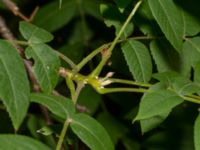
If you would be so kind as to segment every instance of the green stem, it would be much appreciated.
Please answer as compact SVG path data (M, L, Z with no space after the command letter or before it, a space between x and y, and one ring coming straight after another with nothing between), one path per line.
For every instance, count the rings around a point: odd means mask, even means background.
M132 92L143 93L148 92L148 89L138 88L106 88L104 89L99 89L98 92L102 94L105 94L117 92ZM200 104L200 101L194 98L186 96L181 97L186 101L192 102L198 104Z
M189 95L187 96L195 99L198 99L200 102L200 97L196 95Z
M64 124L63 128L60 135L59 140L56 147L56 150L60 150L65 136L69 125L71 121L71 119L67 119Z
M110 44L109 42L108 44L104 44L93 51L80 62L76 67L76 71L79 72L82 68L84 65L85 65L94 57L104 49L108 47ZM75 71L74 69L73 72Z
M182 97L182 98L187 101L195 103L200 104L200 101L191 97L185 96Z
M106 55L102 55L102 59L98 66L95 69L91 74L90 76L93 77L98 76L103 68L103 67L106 63L108 59L109 59L114 48L118 42L118 41L120 38L125 29L131 20L132 18L135 14L142 2L142 0L139 0L135 6L132 11L129 15L122 27L117 35L109 48L106 53Z
M59 57L69 64L72 69L76 69L76 64L69 58L63 54L55 50L55 51Z
M150 87L151 85L152 84L145 83L141 83L129 80L121 79L113 78L109 78L109 81L111 81L111 83L119 83L133 85L145 87Z
M76 72L79 72L83 67L84 66L93 58L103 50L108 48L112 43L113 42L109 42L109 43L104 44L99 47L93 51L80 62L76 67ZM148 37L149 36L138 36L136 37L131 37L126 39L118 40L117 43L121 43L131 39L138 40L148 40L157 39L161 37L156 37L152 36ZM75 69L72 71L75 72Z
M16 40L9 40L7 41L13 44L15 44L27 46L30 44L26 41L22 41Z
M78 98L79 95L85 84L83 82L79 82L78 84L77 82L77 87L75 93L72 98L73 101L75 105L76 105Z
M101 88L103 89L99 89L98 92L102 94L112 93L117 92L132 92L143 93L148 92L148 89L138 88Z
M66 83L70 91L71 99L73 96L74 94L75 96L75 87L73 82L70 78L66 77Z

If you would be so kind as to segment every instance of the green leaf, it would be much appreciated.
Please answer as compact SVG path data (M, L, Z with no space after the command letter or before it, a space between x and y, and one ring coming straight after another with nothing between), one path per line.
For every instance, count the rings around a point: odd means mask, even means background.
M56 96L45 94L34 93L32 94L31 95L31 102L39 103L40 104L45 106L54 114L63 119L70 118L75 112L75 107L71 99L65 98L61 96Z
M152 64L150 55L148 50L145 46L145 45L140 42L133 40L128 40L128 41L123 44L125 45L122 45L122 49L127 63L132 74L136 81L141 82L147 82L151 79L152 71Z
M184 32L183 23L183 19L181 11L176 6L173 1L174 0L148 0L151 11L156 20L166 37L178 52L179 51L182 49L182 40Z
M133 150L134 147L134 150L141 150L141 144L139 142L132 138L124 137L122 140L122 142L124 146L126 149L127 150Z
M109 5L101 4L100 7L101 12L104 18L104 20L105 24L109 27L114 26L115 28L115 34L117 35L119 32L126 18L127 17L123 14L119 12L118 8L113 5ZM129 35L130 36L133 31L134 28L133 23L130 22L124 31L121 37L122 39L126 39Z
M197 84L189 80L184 78L184 77L179 76L179 77L172 78L171 81L172 86L176 93L180 95L181 96L192 94L199 92L200 92L200 86Z
M170 113L169 111L162 113L157 115L150 118L140 120L141 129L143 134L146 132L150 131L151 130L157 126L161 123L167 118Z
M25 52L28 59L33 58L34 60L33 72L39 84L43 91L50 94L55 87L57 83L58 79L58 72L60 65L60 61L57 55L52 48L45 44L31 44L26 50Z
M152 117L145 119L140 120L141 129L143 134L156 127L166 119L170 113L170 111L165 111L167 112L163 112ZM153 85L149 88L149 92L153 92L161 90L163 90L167 89L167 86L165 82L159 82Z
M114 150L114 146L107 132L106 131L97 121L90 117L84 114L77 114L73 116L73 119L70 125L73 131L91 150Z
M171 83L171 79L178 77L179 75L177 72L173 71L169 71L167 72L157 73L153 74L153 78L154 78L160 81L164 82L169 86Z
M29 137L28 137L21 135L4 134L2 135L0 135L0 149L3 150L49 150L51 149L47 147L47 146L40 142L36 140Z
M148 1L143 1L134 18L134 23L141 31L142 32L146 35L153 36L157 36L162 34L162 30L161 32L158 25L154 20L154 18L151 11L149 6Z
M28 40L29 43L43 43L51 41L53 39L53 35L43 29L40 28L34 25L24 21L23 21L19 23L21 24L20 25L19 28L20 32L25 39Z
M190 63L187 58L188 56L184 49L181 53L179 53L176 51L174 49L168 42L168 41L161 39L163 40L158 40L152 41L150 45L150 49L156 65L157 67L158 72L175 71L181 73L182 75L189 76L191 67ZM175 60L177 61L174 61Z
M199 114L195 122L194 129L194 138L195 150L200 150L200 114Z
M75 15L77 11L76 7L77 7L76 1L72 0L66 0L62 2L62 6L59 10L58 6L58 2L56 1L54 1L46 5L39 10L34 18L33 23L39 26L40 27L52 32L57 30L58 29L62 27L71 21L71 20Z
M26 115L29 104L29 100L30 90L29 84L24 65L16 49L10 44L4 41L0 40L0 98L3 102L6 107L9 114L11 118L13 125L16 130L18 129L23 120Z
M116 3L121 10L125 10L123 9L125 8L129 5L127 4L130 4L131 0L115 0Z
M85 13L94 17L97 19L101 20L102 22L102 17L100 13L99 7L100 3L99 1L89 0L82 0L81 2L81 6L82 8L79 8L79 12L83 7L83 9Z
M128 131L128 130L125 125L116 119L115 117L108 113L104 112L103 112L99 114L97 119L105 128L109 134L114 144L117 144L118 140L125 136L125 135Z
M200 23L199 19L194 16L190 14L186 11L183 10L184 24L185 22L184 28L185 26L184 32L185 30L184 36L193 36L199 33L200 31Z
M196 63L198 63L200 60L200 37L196 37L189 39L189 38L187 39L185 43L184 42L183 50L187 52L187 58L190 63L191 66L194 67L195 67Z
M199 84L196 83L191 81L188 79L184 77L179 74L177 74L173 72L167 72L163 73L155 74L154 77L159 80L166 83L168 86L169 87L175 91L178 95L182 96L190 94L197 93L200 91L200 87Z
M148 93L143 96L141 102L140 101L139 111L135 119L133 120L141 120L150 118L164 113L171 112L172 109L176 106L183 102L184 100L180 97L174 92L167 90L156 90L158 91Z
M194 81L199 84L200 84L200 61L195 65L194 70Z
M100 95L91 87L90 86L86 86L81 92L78 99L78 104L80 104L80 105L85 107L87 109L86 112L91 115L93 115L96 111L100 104L101 100L102 100Z

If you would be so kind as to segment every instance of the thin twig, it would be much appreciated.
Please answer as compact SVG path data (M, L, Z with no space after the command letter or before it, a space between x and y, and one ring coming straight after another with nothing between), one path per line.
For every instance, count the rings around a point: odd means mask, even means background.
M2 1L5 5L14 15L19 17L24 20L28 22L31 22L33 19L39 8L40 7L36 7L32 13L31 13L30 17L26 17L20 10L16 3L15 3L11 0L2 0Z
M11 0L2 0L2 1L9 10L16 16L18 16L24 20L28 22L29 22L29 18L28 18L24 15L23 14L22 12L21 14L19 7L16 5L18 4L16 4Z

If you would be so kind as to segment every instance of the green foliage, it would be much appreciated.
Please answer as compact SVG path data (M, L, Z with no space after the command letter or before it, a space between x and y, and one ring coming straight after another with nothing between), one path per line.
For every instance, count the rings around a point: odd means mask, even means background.
M31 102L37 103L41 104L45 106L54 114L63 119L65 119L72 116L75 112L75 109L73 104L71 100L60 96L55 96L43 94L34 94L34 92L31 96Z
M53 50L52 48L45 44L32 44L26 48L25 53L27 58L30 59L34 59L34 62L33 71L43 91L50 94L55 87L57 83L58 79L58 70L60 65L60 61L57 55Z
M182 39L184 32L184 26L182 25L184 21L183 20L181 12L177 7L172 0L165 1L159 0L158 1L152 0L148 0L152 13L160 27L166 37L175 48L178 52L179 51L182 49Z
M0 93L0 97L6 107L6 108L9 113L10 117L11 117L14 128L17 130L21 124L23 120L26 115L29 104L29 100L30 90L28 80L22 60L13 46L9 43L5 41L1 40L0 43Z
M40 142L29 137L28 137L21 135L16 135L7 134L3 135L0 135L0 148L6 150L14 149L17 150L28 150L26 149L33 150L39 149L46 150L50 150L50 148L49 148L45 145Z
M181 98L175 93L171 91L163 90L158 90L154 92L150 92L144 95L140 104L139 112L134 120L141 120L153 117L153 116L157 116L157 115L170 112L174 107L183 102L183 99Z
M152 71L152 64L150 55L147 48L141 43L137 41L132 40L128 40L127 43L126 41L122 47L123 52L127 63L132 74L136 81L141 82L147 82L151 79Z
M68 0L70 1L63 1L62 6L59 10L57 1L54 1L45 6L41 9L39 11L35 17L34 19L34 23L40 27L41 27L48 30L49 31L54 31L58 29L68 23L76 13L76 9L75 2L72 0ZM55 23L56 21L56 25ZM64 18L66 19L63 19Z
M58 150L62 149L121 150L144 149L151 150L166 150L170 149L183 150L200 150L199 141L200 121L199 117L200 91L200 27L199 2L194 0L190 2L177 0L112 0L108 1L80 0L62 0L38 2L21 0L11 2L3 0L0 4L3 18L8 25L6 25L0 16L0 25L1 37L7 40L0 40L0 116L1 120L0 133L0 149L4 150L17 149L26 149L41 150L54 149ZM32 14L22 14L22 12L31 13L26 10L32 10L37 4L41 7ZM8 9L17 16L9 14ZM18 6L21 10L12 10ZM20 18L27 21L19 21Z
M31 44L35 44L44 43L51 41L53 38L52 34L51 34L48 32L40 28L39 28L36 26L26 22L20 22L20 24L19 28L20 32L25 39L29 41L28 42Z
M73 116L73 120L71 124L71 127L75 134L89 147L93 150L105 150L109 149L110 150L114 150L114 145L113 145L109 136L106 131L97 121L90 117L86 115L82 114L78 114Z

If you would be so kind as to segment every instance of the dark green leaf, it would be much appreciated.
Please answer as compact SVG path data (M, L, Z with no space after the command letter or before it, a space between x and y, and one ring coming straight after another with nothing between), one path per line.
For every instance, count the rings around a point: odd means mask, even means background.
M0 40L0 98L3 102L6 107L9 114L11 118L14 128L17 130L22 122L27 112L27 111L29 104L29 99L30 89L29 84L24 65L23 64L22 60L18 54L16 49L13 48L12 45L4 41Z
M158 24L154 21L154 18L151 11L149 6L148 1L143 1L143 3L141 5L134 18L134 23L145 35L156 36L160 35L162 33L159 28Z
M128 130L125 125L124 125L113 116L107 113L102 113L100 114L99 114L98 118L97 118L99 122L103 125L109 134L114 144L116 144L120 138L121 139L128 131Z
M187 57L186 60L187 58L189 62L192 67L195 67L196 63L200 61L200 37L195 37L190 39L188 38L184 44L183 49L186 53L187 55Z
M33 71L36 77L36 78L40 85L43 91L50 94L55 87L57 83L58 79L58 72L60 65L60 61L57 55L53 50L52 48L45 44L31 44L26 50L26 55L28 59L33 58L34 60L34 62Z
M170 71L166 72L153 74L153 78L154 78L167 84L168 86L171 85L171 79L178 77L179 75L177 72L173 71Z
M194 16L190 14L186 11L185 11L181 14L183 14L184 22L185 23L184 28L185 26L184 32L185 30L184 36L192 36L198 34L200 31L200 21Z
M193 94L199 92L200 92L200 86L198 84L194 83L191 81L180 76L172 79L171 78L171 82L172 86L176 93L182 96L185 95Z
M132 138L126 138L126 137L122 139L122 142L126 149L127 150L133 150L134 147L134 150L141 150L141 148L140 143Z
M140 120L141 129L143 134L156 127L165 120L168 116L170 112L171 111L165 111L167 112L163 112L159 114L159 113L155 116L145 119ZM149 92L153 92L161 90L163 90L167 89L167 86L165 82L159 82L155 84L149 88Z
M156 90L158 91L146 93L142 98L139 109L139 111L135 119L133 120L141 120L150 118L164 113L171 112L172 109L176 106L183 102L184 100L180 97L174 92L167 90Z
M126 17L127 16L125 16L121 13L119 11L116 7L112 5L108 5L102 4L100 7L102 15L103 15L105 21L104 21L107 26L109 27L114 26L115 28L115 34L117 35L119 32L123 24ZM130 36L133 31L134 26L133 26L132 22L131 24L130 22L124 31L121 37L123 39L128 38L126 37Z
M54 1L43 7L38 11L33 21L34 23L35 24L51 32L56 30L62 27L70 21L75 15L77 10L76 7L76 1L72 0L66 0L62 2L62 6L59 10L58 6L58 2L56 1Z
M74 24L73 29L71 29L71 35L67 43L66 44L70 45L77 44L85 46L85 43L86 45L88 41L92 38L93 34L92 30L91 29L86 22L83 27L83 22L80 20L78 21ZM84 52L82 49L82 53Z
M146 132L150 131L151 130L157 126L165 120L168 116L170 112L168 111L157 115L150 118L140 120L141 129L143 134Z
M148 49L140 42L133 40L128 40L122 47L122 48L126 61L133 76L136 80L136 81L143 82L147 82L151 79L152 71L152 64L150 55Z
M71 117L75 112L75 107L72 101L72 100L59 96L55 96L44 94L33 94L35 93L31 94L31 102L33 102L38 103L45 106L54 114L63 119L65 119Z
M180 73L186 76L189 76L191 67L190 63L187 58L188 57L184 50L180 53L179 53L176 51L174 49L166 40L156 40L152 42L151 41L150 48L151 52L156 64L158 72L175 71ZM175 60L177 61L174 61Z
M178 74L174 72L167 72L163 73L155 74L154 77L159 80L167 84L168 86L169 87L174 90L177 94L181 96L191 94L196 93L200 91L200 86L196 83L195 83L184 77L179 74Z
M200 150L200 114L199 114L195 122L194 129L194 138L195 150Z
M92 115L96 112L97 108L98 108L101 101L101 97L92 87L88 86L86 86L81 92L78 99L78 104L80 104L80 105L85 107L87 113L91 114Z
M184 32L183 23L183 19L181 11L177 7L174 3L173 0L148 0L152 13L160 27L166 37L174 47L177 51L181 51L182 47L182 40Z
M3 134L5 135L0 135L0 149L3 150L50 150L50 148L49 148L45 145L36 140L29 137L28 137L21 135Z
M114 146L107 132L106 131L97 121L90 117L84 114L78 114L73 116L73 119L70 125L73 131L91 150L114 150Z
M130 0L115 0L116 3L120 9L124 10L124 8L132 1Z
M102 20L102 17L100 13L99 7L100 3L99 1L89 0L82 0L81 3L83 3L79 5L81 5L81 8L78 9L82 9L83 7L83 9L85 12L85 13L90 15L96 18L97 19Z
M200 61L195 65L194 70L194 81L199 84L200 84Z
M40 28L34 25L24 21L22 22L20 22L20 26L19 28L22 35L26 40L28 40L29 43L43 43L51 41L53 39L53 35L43 29Z

